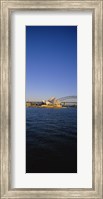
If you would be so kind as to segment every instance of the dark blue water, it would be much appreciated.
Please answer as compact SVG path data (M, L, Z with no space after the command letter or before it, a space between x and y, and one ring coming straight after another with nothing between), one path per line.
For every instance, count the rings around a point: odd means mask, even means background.
M29 173L76 173L77 171L77 108L63 108L59 109L47 108L36 108L32 107L34 108L27 108L26 111L26 172Z

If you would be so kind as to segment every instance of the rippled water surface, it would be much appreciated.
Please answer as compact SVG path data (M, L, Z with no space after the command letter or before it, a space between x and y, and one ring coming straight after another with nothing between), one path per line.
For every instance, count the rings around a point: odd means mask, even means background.
M27 108L26 111L26 172L29 173L76 173L77 171L77 109L75 108L63 108L59 109L47 108L36 108L32 107L34 108Z

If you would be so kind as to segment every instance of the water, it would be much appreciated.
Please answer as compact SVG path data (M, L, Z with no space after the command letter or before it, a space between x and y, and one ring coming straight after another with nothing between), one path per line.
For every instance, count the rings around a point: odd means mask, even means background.
M59 109L47 108L36 108L32 107L34 108L27 108L26 111L26 172L29 173L76 173L77 171L77 108L63 108Z

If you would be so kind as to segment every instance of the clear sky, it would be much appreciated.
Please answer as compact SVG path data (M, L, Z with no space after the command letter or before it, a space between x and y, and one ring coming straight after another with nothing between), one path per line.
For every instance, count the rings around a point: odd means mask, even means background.
M63 97L71 95L77 95L77 27L75 26L27 26L26 29L26 100L30 99L39 100L43 99L47 99L53 96L57 98Z

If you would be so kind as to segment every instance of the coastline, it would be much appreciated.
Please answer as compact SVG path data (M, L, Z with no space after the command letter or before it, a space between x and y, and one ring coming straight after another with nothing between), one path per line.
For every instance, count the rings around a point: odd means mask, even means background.
M63 106L54 106L42 105L43 106L35 105L36 106L32 105L30 106L26 106L26 108L52 108L56 109L67 108L72 107L73 108L77 108L77 105Z

